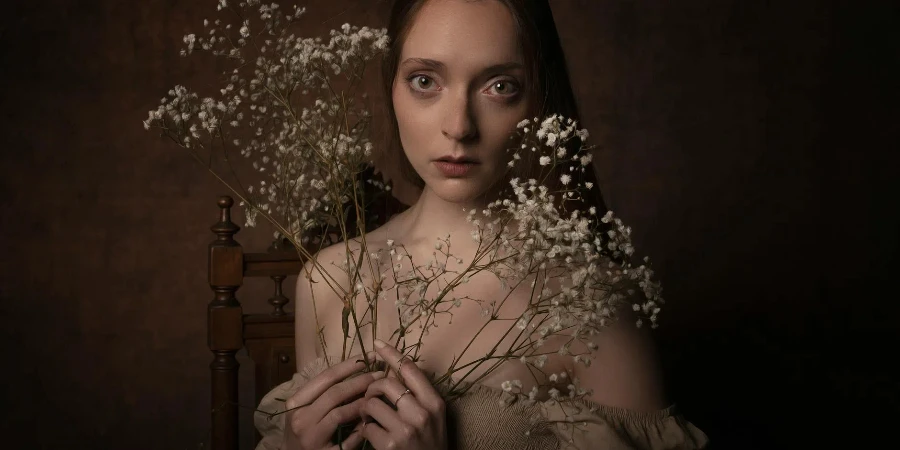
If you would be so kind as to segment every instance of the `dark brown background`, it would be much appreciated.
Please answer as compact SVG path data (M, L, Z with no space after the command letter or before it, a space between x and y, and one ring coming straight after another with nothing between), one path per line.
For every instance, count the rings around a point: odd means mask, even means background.
M875 437L898 411L898 384L889 345L897 317L885 305L896 304L897 203L887 186L895 171L898 33L893 10L886 6L831 6L822 2L551 0L589 129L605 149L598 156L603 189L612 208L634 226L637 246L656 261L669 301L659 334L673 396L689 417L724 448L777 448ZM211 66L202 60L178 58L181 38L213 14L215 1L16 1L5 7L2 19L2 165L0 171L0 306L2 313L3 439L26 438L33 448L59 447L153 449L197 448L209 426L205 310L211 295L205 279L207 245L216 213L215 198L225 190L177 149L141 128L146 114L174 84L198 85L210 81ZM382 2L308 1L310 33L320 33L346 22L383 26L387 15ZM261 251L269 240L266 230L249 230L238 235L247 246Z

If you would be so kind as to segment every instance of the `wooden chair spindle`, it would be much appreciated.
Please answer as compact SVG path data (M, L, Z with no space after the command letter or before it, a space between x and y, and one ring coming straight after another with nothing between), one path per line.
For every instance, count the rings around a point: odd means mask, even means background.
M208 306L208 345L214 357L210 364L211 378L211 406L212 436L211 449L216 450L237 450L238 438L238 374L239 364L236 358L236 352L243 347L242 324L242 307L235 294L242 284L243 276L243 252L241 247L233 237L241 228L231 221L230 210L234 203L232 197L224 196L218 199L217 203L220 209L220 220L210 228L217 237L209 246L208 277L210 286L214 295Z
M270 277L275 282L275 291L274 296L268 299L269 304L273 306L273 310L271 314L274 316L283 316L287 314L284 310L284 306L286 306L290 299L283 295L282 283L286 277L285 275L274 275Z

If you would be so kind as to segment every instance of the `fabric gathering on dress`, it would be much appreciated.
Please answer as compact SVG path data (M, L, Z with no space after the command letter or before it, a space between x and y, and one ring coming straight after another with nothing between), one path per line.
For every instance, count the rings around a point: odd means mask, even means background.
M651 450L670 449L700 449L708 447L708 438L702 431L677 413L675 405L655 412L641 412L606 406L584 400L581 412L568 419L559 406L549 407L544 403L513 402L509 405L501 405L502 390L475 383L463 396L448 403L447 408L450 448L464 450L520 449L524 450L587 449L647 449ZM306 383L328 367L325 358L319 358L305 365L292 379L277 386L264 397L259 406L261 411L282 411L285 403L275 400L288 398ZM257 412L254 416L255 425L262 437L256 450L280 450L283 442L284 423L283 414L272 420ZM579 424L575 429L571 423Z

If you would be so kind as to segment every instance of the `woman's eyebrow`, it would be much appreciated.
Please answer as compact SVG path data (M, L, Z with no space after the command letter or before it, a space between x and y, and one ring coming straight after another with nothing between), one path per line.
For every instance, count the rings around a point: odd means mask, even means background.
M430 68L436 71L443 71L446 69L446 65L440 61L426 58L420 58L412 57L405 60L401 63L401 66L409 64L419 64ZM523 65L517 62L506 62L492 65L483 69L481 73L491 72L508 71L519 69L524 69Z

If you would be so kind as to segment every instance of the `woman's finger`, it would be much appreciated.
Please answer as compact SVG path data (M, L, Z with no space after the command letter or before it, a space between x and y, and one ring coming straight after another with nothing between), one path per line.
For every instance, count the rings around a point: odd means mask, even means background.
M312 415L308 418L313 421L318 422L328 414L332 414L335 411L344 403L352 399L365 393L369 385L374 381L383 378L385 374L384 372L371 372L363 374L342 382L335 384L330 387L316 399L310 407Z
M356 419L360 418L360 410L365 401L365 397L349 404L338 407L325 414L321 421L313 422L308 419L306 424L304 434L308 435L311 442L329 442L334 434L341 424L349 423Z
M418 429L423 429L429 422L430 417L428 412L418 401L412 392L406 392L406 387L400 383L398 379L394 378L383 378L370 384L366 392L366 398L379 398L383 396L395 406L400 417L405 423L409 424Z
M426 376L416 365L412 360L402 354L395 348L377 339L373 342L377 352L385 361L389 365L400 374L404 383L424 406L441 404L442 400Z
M415 398L411 391L407 393L407 388L398 378L390 377L386 378L382 378L371 383L366 390L365 397L378 397L382 395L396 407L399 407L400 400L408 398L414 402ZM404 400L404 404L410 403Z
M404 422L396 411L381 400L377 398L366 399L360 411L365 421L370 417L376 421L383 428L392 434L402 435L408 431L414 431L411 426Z
M362 424L358 425L340 444L336 444L329 448L329 450L354 450L360 447L361 444L363 443L364 437L362 433Z
M368 440L376 449L381 449L396 448L397 443L386 430L373 421L365 424L362 428L362 432L361 433L364 439Z
M287 409L292 409L309 404L322 395L327 389L351 375L364 369L365 365L362 361L362 355L351 357L344 361L334 365L328 368L308 382L289 399L286 404Z
M337 407L327 412L318 423L315 429L325 432L329 435L342 424L349 423L361 417L361 409L367 399L365 398L360 398L348 404Z

